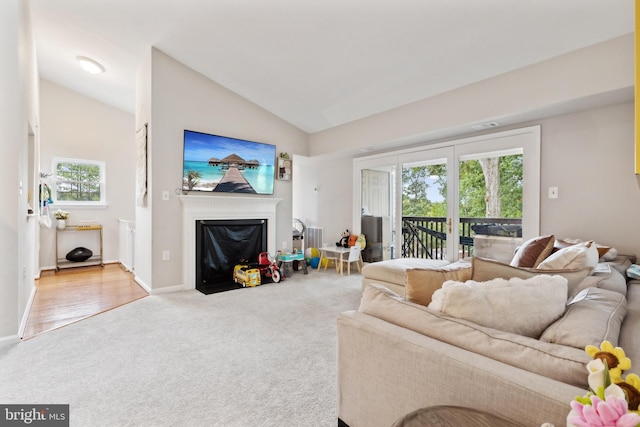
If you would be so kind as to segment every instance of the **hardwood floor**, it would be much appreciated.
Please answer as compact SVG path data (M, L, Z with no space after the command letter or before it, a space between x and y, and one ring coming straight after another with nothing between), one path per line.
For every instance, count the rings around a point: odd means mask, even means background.
M40 279L36 280L36 292L24 332L23 339L27 339L44 332L52 330L95 315L147 296L147 292L135 282L132 274L126 271L118 264L107 264L103 267L83 267L60 270L59 272L51 271L42 272Z

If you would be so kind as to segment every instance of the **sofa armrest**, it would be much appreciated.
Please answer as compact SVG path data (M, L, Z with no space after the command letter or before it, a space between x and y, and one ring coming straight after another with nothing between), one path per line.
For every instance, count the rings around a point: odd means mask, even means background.
M575 396L584 394L585 390L510 366L439 341L360 312L352 311L340 314L337 321L338 349L338 416L351 427L388 426L402 416L421 407L437 405L455 405L471 407L501 416L525 426L540 426L544 421L563 426L570 408L569 403Z

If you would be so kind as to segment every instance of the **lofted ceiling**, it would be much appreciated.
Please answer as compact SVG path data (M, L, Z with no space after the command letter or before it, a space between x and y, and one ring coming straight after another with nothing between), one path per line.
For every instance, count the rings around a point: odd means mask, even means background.
M134 113L136 72L152 46L305 131L314 133L479 81L578 49L633 32L634 0L254 0L30 0L32 22L41 77L129 112ZM80 55L93 58L107 68L104 74L90 75L81 70L75 58Z

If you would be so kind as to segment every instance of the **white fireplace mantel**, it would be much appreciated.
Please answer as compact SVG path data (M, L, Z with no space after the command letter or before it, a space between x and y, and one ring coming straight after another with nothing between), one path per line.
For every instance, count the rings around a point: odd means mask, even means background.
M183 276L185 289L195 289L196 261L195 257L196 235L196 221L201 220L236 219L267 219L267 246L269 253L275 254L276 250L276 205L283 199L270 197L247 197L227 195L223 196L207 195L186 195L178 197L182 204L183 215Z

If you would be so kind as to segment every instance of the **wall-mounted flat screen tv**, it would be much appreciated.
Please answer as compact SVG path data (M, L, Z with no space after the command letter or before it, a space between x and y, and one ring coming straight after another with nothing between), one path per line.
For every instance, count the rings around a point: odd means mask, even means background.
M183 162L183 180L182 189L186 191L194 191L226 193L273 194L275 175L276 148L274 145L215 135L185 130L184 135Z

